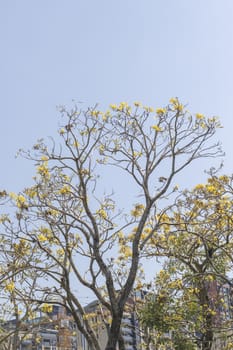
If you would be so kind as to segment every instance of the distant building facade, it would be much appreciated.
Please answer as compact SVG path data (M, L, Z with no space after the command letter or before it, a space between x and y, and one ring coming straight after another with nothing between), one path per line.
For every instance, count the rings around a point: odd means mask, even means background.
M20 328L19 332L12 335L12 339L17 335L17 350L77 350L78 348L77 344L76 327L72 317L63 306L57 305L52 305L52 310L48 314L47 318L42 316L26 321ZM13 331L17 325L14 319L2 325L6 331ZM10 350L14 341L11 341L11 345L9 349Z

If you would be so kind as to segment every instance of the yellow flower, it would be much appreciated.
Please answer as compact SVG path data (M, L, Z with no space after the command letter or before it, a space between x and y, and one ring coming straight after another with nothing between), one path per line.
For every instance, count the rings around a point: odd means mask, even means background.
M141 157L142 156L142 152L133 152L133 154L132 154L134 158Z
M119 239L123 239L125 237L123 232L121 231L118 232L118 237Z
M177 104L177 98L170 98L169 102L172 104Z
M62 248L58 248L56 251L57 255L61 257L64 255L64 250Z
M161 132L163 130L157 125L153 125L151 128L158 132Z
M7 285L6 283L5 290L9 292L10 292L10 293L14 291L15 287L15 285L13 281L11 283L10 281Z
M146 234L150 234L152 230L150 227L146 227L144 230L144 231Z
M144 106L144 110L148 113L150 113L154 112L154 109L152 107Z
M178 103L175 107L176 110L180 112L182 112L184 108L184 106L182 104Z
M141 103L136 101L135 103L134 101L134 106L137 107L141 107L143 105Z
M179 104L179 100L176 98L172 98L168 101L173 105L173 110L177 110L178 112L182 112L184 108L184 107L180 102Z
M219 180L225 183L228 183L229 181L229 177L225 175L223 175L219 177Z
M166 113L166 109L164 108L157 108L156 111L157 114L165 114Z
M9 194L10 198L16 200L17 196L14 192L10 192Z
M41 306L41 308L42 312L47 313L48 313L52 312L53 308L53 306L49 304L45 303Z
M205 186L202 184L198 184L195 186L195 190L200 190L204 189Z
M20 208L27 207L26 203L26 199L23 195L19 195L16 200L17 206Z
M77 140L75 140L73 144L74 147L78 148L79 146L79 144Z
M35 340L35 341L38 345L41 341L41 337L36 337Z
M117 109L117 105L115 104L110 104L110 108L113 110L116 110Z
M108 109L102 116L102 120L105 121L109 120L108 119L111 115L110 111Z
M176 236L172 235L171 234L168 238L168 243L174 243L175 240L176 242Z
M62 127L59 131L60 135L63 135L65 133L65 129L63 128Z
M131 211L131 215L135 217L140 217L138 216L142 215L144 208L145 208L143 204L136 204L134 209Z
M38 166L37 169L38 174L42 176L43 177L48 178L46 179L50 178L50 175L48 167L48 162L46 161L45 160L43 164Z
M211 185L207 185L206 188L209 193L216 193L217 195L217 191L215 187L216 186Z
M43 234L39 234L38 237L39 242L43 242L47 241L47 239L45 235Z
M199 120L206 118L205 117L204 115L200 113L196 113L196 119L200 119Z
M139 290L143 288L143 284L140 282L139 281L135 287L136 290Z
M0 215L0 223L9 222L10 222L9 216L5 214L4 215Z
M91 112L91 116L98 117L98 116L100 112L98 110L94 110L92 111Z
M10 198L14 200L15 200L17 207L21 209L27 209L28 207L28 203L27 205L26 198L22 195L18 195L14 193L9 193Z
M118 107L119 110L122 111L125 109L128 109L129 108L129 104L128 106L127 102L121 102Z
M105 210L104 209L100 209L95 213L98 214L102 219L106 219L107 218L107 214Z
M201 128L206 129L207 127L205 123L206 122L202 122L199 124Z
M105 147L102 143L99 147L99 153L102 154L103 154L103 153L105 149Z
M25 189L25 191L24 191L26 195L30 197L30 198L34 198L36 196L37 192L35 187L30 188Z
M132 251L130 247L128 246L122 245L120 249L120 253L121 253L123 254L125 258L131 257L132 255Z
M64 195L70 193L70 187L68 185L64 185L59 191L60 194Z

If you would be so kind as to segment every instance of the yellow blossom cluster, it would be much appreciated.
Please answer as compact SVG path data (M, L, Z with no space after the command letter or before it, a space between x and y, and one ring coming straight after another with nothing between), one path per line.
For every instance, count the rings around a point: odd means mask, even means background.
M202 190L206 187L202 184L197 184L194 189L197 190Z
M8 215L4 214L2 215L0 215L0 223L9 222L10 222L10 219Z
M124 112L122 111L130 112L131 109L127 102L122 102L118 105L114 104L110 104L110 108L114 111L115 111Z
M172 107L172 110L174 110L178 112L182 112L184 108L184 107L179 101L177 98L171 98L169 101Z
M42 338L40 337L42 336L37 336L35 339L36 344L39 344L40 343Z
M73 147L78 148L79 147L79 143L76 139L73 143Z
M165 270L162 269L162 271L161 269L158 275L158 278L163 281L165 281L169 279L170 278L170 274Z
M143 283L142 283L139 281L138 281L135 287L135 290L141 290L143 287L144 286Z
M133 158L138 158L142 156L142 152L138 152L134 151L132 155L133 155Z
M48 161L44 161L42 164L37 167L37 173L42 177L48 180L50 178L50 174L48 166Z
M60 136L61 135L64 135L65 133L65 129L63 128L62 127L59 131Z
M82 316L83 320L87 320L95 318L97 315L97 313L91 312L93 313L89 312L91 313L87 313Z
M104 121L108 121L108 120L111 116L111 114L109 110L106 111L106 112L102 114L102 120Z
M63 257L65 252L64 253L64 249L62 248L58 248L56 251L57 256L59 257Z
M28 204L25 197L24 196L20 194L18 195L14 193L11 193L9 194L11 199L13 199L16 203L17 207L20 209L28 209Z
M158 125L152 125L151 128L157 132L161 132L164 130Z
M29 255L30 253L31 247L29 243L24 239L20 239L19 242L20 243L15 243L13 244L14 252L17 257L26 256L24 255Z
M124 233L121 231L120 231L117 233L118 237L119 240L123 240L125 237Z
M65 185L59 190L59 192L62 196L63 195L69 194L71 190L70 187L71 186Z
M143 212L145 208L146 207L142 204L136 204L133 210L131 211L131 215L136 218L142 215Z
M5 285L5 290L11 293L15 290L15 285L13 281L9 282Z
M52 312L53 308L53 306L51 304L45 303L43 305L42 303L41 310L41 311L45 313L49 313Z
M97 117L99 116L100 112L101 111L95 110L93 110L90 112L91 116L98 118Z
M221 175L220 177L219 175L219 180L225 184L228 184L230 181L229 177L225 175Z
M156 112L158 115L162 115L166 113L166 109L164 108L158 108L157 107Z
M108 216L106 210L105 210L102 208L100 208L100 209L96 211L96 214L101 218L105 220L106 220Z
M33 198L35 198L37 194L37 190L36 187L30 187L32 188L28 188L24 190L24 192L28 197L32 199Z
M43 226L42 225L39 229L39 233L37 237L39 242L45 242L47 241L52 242L54 238L53 234L52 233L51 229Z
M182 279L175 279L177 280L170 281L167 285L168 288L174 289L178 290L183 288L183 283Z
M151 113L154 112L154 108L153 108L149 106L145 106L143 107L144 109L147 113Z
M196 113L196 119L200 120L205 119L205 116L204 115L200 113Z
M103 154L103 153L105 149L105 147L102 143L99 147L99 153L102 154Z
M132 256L132 250L129 246L123 245L122 244L119 250L119 252L125 257L123 258L128 258Z
M48 240L46 236L43 234L39 234L38 237L38 241L40 242L44 242Z

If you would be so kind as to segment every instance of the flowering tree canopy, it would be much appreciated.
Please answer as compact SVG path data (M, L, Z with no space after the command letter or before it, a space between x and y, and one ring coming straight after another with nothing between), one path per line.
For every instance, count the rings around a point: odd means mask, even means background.
M59 302L63 304L72 312L77 326L93 349L100 350L97 336L89 321L78 295L77 289L81 285L92 291L99 302L111 314L111 323L107 322L108 341L105 349L112 350L119 344L120 349L125 349L120 331L120 327L125 305L134 287L140 268L141 255L150 244L160 249L160 239L157 233L162 223L160 217L163 199L172 197L177 188L174 184L175 177L193 162L202 158L216 157L222 154L219 144L211 141L220 124L216 117L208 118L199 113L192 115L176 98L172 98L166 107L154 110L137 102L131 107L125 102L115 105L111 105L109 110L102 112L96 107L83 110L76 107L71 111L61 108L62 124L59 130L60 142L51 138L50 144L40 139L29 152L21 151L22 155L36 163L36 174L34 178L34 184L17 194L13 193L6 194L17 209L14 219L3 215L0 219L4 228L4 234L11 238L11 244L15 254L18 250L22 256L21 266L30 276L20 293L21 297L33 301L50 303L52 297L60 296ZM133 189L134 196L130 193L129 200L133 197L132 202L127 203L127 208L116 198L120 194L124 199L128 194L126 188ZM116 177L124 175L124 180L120 193L115 192ZM9 293L13 293L18 282L9 282L4 287ZM101 178L108 171L111 180L111 191ZM169 232L168 243L177 238ZM48 284L42 283L47 278Z

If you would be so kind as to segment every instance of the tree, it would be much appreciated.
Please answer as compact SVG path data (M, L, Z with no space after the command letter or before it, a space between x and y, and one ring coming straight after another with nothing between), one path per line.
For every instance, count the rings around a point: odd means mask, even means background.
M37 247L26 240L22 238L18 238L17 228L10 219L10 215L6 214L1 214L0 220L3 231L0 236L0 273L1 271L0 282L1 317L0 326L0 348L4 350L7 349L15 350L19 349L21 340L36 327L38 326L39 322L35 325L29 322L30 319L35 318L40 310L37 302L33 303L33 298L38 279L42 278L41 273L32 270L32 265L37 263ZM8 200L6 191L0 191L1 205L6 207ZM41 319L41 322L45 321Z
M210 141L220 125L216 118L206 118L200 113L192 116L176 98L172 98L168 106L154 110L149 107L142 107L137 101L132 108L123 102L119 105L111 105L111 110L102 113L96 107L83 110L76 107L71 111L61 108L63 122L59 130L61 145L52 139L50 146L40 139L29 152L20 152L27 158L37 163L37 171L33 185L20 193L10 195L17 208L15 219L18 223L18 229L13 229L5 222L5 230L14 231L14 239L25 242L33 248L35 258L28 267L33 274L47 280L50 287L37 283L30 300L51 303L51 295L63 297L61 303L67 307L72 313L78 328L84 335L91 349L100 350L96 334L85 316L85 312L76 290L80 284L90 290L111 315L111 323L108 330L107 350L115 350L117 342L121 350L125 348L120 329L124 308L135 283L144 246L152 239L160 224L156 215L160 203L174 194L174 178L194 161L201 158L216 157L222 154L219 144ZM119 194L126 198L127 187L135 193L134 197L125 210L113 191L106 190L100 175L109 171L114 181L123 174L125 185ZM120 269L121 275L115 274Z
M196 350L195 339L192 333L190 333L190 328L186 327L185 321L190 321L190 312L189 315L189 320L185 319L183 310L178 303L177 296L178 290L171 290L168 285L163 284L156 282L157 288L154 292L150 291L145 299L138 308L138 316L141 325L144 343L144 347L146 350L153 349ZM182 313L183 319L181 316Z
M169 258L164 270L160 271L157 280L157 290L160 290L158 298L164 297L167 312L163 312L162 320L166 319L170 324L171 329L176 328L179 332L193 334L203 350L210 350L216 335L221 338L223 333L233 337L229 334L230 324L227 315L230 305L226 305L220 287L225 283L233 284L229 276L232 266L233 213L232 178L224 175L218 177L213 174L206 184L199 184L191 191L186 190L178 197L174 205L165 212L161 213L159 218L161 225L156 237L147 250L152 254L164 255ZM155 321L151 323L158 328L158 324Z

